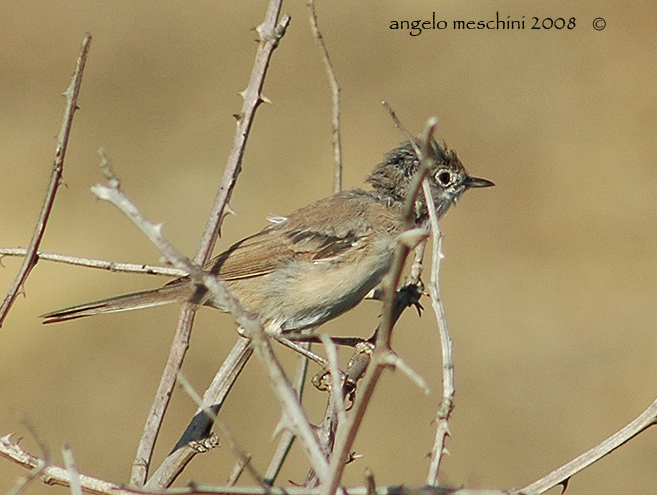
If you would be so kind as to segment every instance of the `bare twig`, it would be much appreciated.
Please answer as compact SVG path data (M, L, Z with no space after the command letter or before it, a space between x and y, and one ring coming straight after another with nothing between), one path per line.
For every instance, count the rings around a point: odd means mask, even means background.
M181 369L189 344L191 329L195 314L195 307L189 303L184 303L182 307L178 320L177 326L167 360L150 410L142 433L135 458L133 462L130 481L133 486L143 486L147 477L156 440L167 408L171 397L177 371Z
M414 138L410 132L406 128L401 121L394 110L387 101L383 100L381 103L389 114L392 119L395 126L397 128L403 133L407 140L411 142L416 149L416 153L418 151L416 147L417 145Z
M82 495L82 491L80 475L75 462L72 450L68 444L64 444L61 449L69 479L71 495Z
M247 463L251 463L251 455L247 453L247 458L244 460L238 459L235 464L232 471L227 479L226 484L228 486L234 486L237 482L241 476Z
M204 442L210 438L213 419L206 414L203 409L199 408L176 445L171 452L153 474L145 485L146 489L153 489L170 486L185 467L200 451L193 446L200 442ZM222 407L229 392L252 353L250 341L239 335L237 340L208 388L205 392L203 398L203 403L217 414Z
M64 95L67 100L63 120L58 139L55 158L51 174L50 182L33 237L28 248L22 266L0 308L0 328L16 298L23 287L26 280L38 260L37 252L44 234L50 215L56 194L61 183L64 161L68 145L73 119L75 112L78 108L77 101L92 35L87 34L83 40L75 71L70 84Z
M340 87L329 54L324 38L319 30L315 4L315 0L308 0L307 5L309 9L309 16L311 28L314 37L322 52L322 58L331 90L332 100L332 137L334 164L334 176L333 191L336 193L342 191L342 156L341 135L340 112Z
M228 157L222 181L211 212L194 259L198 265L204 266L210 258L238 175L240 171L243 154L257 107L265 100L262 94L263 84L272 54L283 36L291 18L285 14L279 22L279 17L282 0L270 0L264 22L256 30L259 36L259 44L248 85L241 94L244 100L242 108L237 117L237 126L232 147ZM194 314L194 307L190 304L184 304L181 310L169 357L147 420L134 462L130 481L137 486L143 485L146 479L156 440L175 382L175 374L181 367L188 346Z
M410 271L406 279L406 284L418 284L423 270L423 259L428 239L420 243L415 249L415 257ZM414 138L401 121L392 107L386 101L382 101L381 103L389 114L396 128L399 129L406 138L413 146L419 157L421 152Z
M466 489L455 489L440 487L422 486L416 487L404 485L397 485L393 486L377 486L373 494L368 486L349 488L344 489L345 495L523 495L522 493L512 490ZM196 485L192 488L186 489L176 489L168 491L168 495L253 495L264 495L263 489L238 487L231 489L220 487L214 489L210 487L206 488ZM281 488L271 487L270 495L321 495L321 487L316 489L304 487L289 487Z
M206 415L211 418L219 429L222 435L227 441L230 448L236 456L240 464L246 468L256 482L263 487L267 487L263 480L262 476L251 462L251 455L243 449L228 427L222 421L218 419L215 413L204 402L181 372L179 372L177 378L178 382L197 405L202 408Z
M346 422L346 409L344 404L345 392L356 381L346 384L347 377L339 368L337 349L335 343L325 334L320 334L321 341L325 348L327 356L326 362L319 374L313 377L313 382L317 388L329 391L323 420L317 427L318 437L325 452L332 452L335 440L335 433L339 424ZM303 486L308 487L316 487L319 483L318 477L312 468L307 474ZM345 381L343 386L343 377Z
M373 494L367 486L344 488L344 495L526 495L522 492L511 490L469 489L464 488L456 489L432 486L417 486L396 485L392 486L376 486ZM265 495L264 488L250 487L201 486L197 484L190 484L189 488L176 488L167 490L167 495ZM321 495L321 488L310 488L304 487L271 487L268 495ZM158 492L153 492L134 490L134 493L146 495L162 495Z
M395 309L396 289L407 257L412 247L403 242L398 242L392 264L382 281L381 286L383 297L383 310L371 363L359 389L359 393L348 421L340 426L337 431L335 446L331 459L327 482L322 484L321 491L322 495L333 495L339 485L347 458L368 404L382 371L389 363L388 357L391 352L391 334L395 319ZM428 170L422 166L415 175L409 188L409 193L403 209L403 231L408 231L414 226L413 217L413 206ZM421 142L431 140L435 126L435 119L430 119L421 138Z
M431 197L430 187L427 181L423 180L422 187L429 214L431 230L433 238L432 268L429 292L435 316L437 320L441 344L441 351L443 367L443 395L440 407L436 417L437 430L431 455L431 461L427 478L427 484L437 486L441 460L445 452L444 444L446 438L449 434L448 420L453 408L454 386L452 350L452 342L448 332L444 310L439 290L439 275L440 263L443 257L442 250L442 241L443 235L440 229L434 203ZM422 150L403 125L393 109L386 101L381 102L391 116L396 127L402 131L413 145L417 154L421 159L423 169L428 170L431 165L430 160L432 155L430 151L431 143L429 139L421 142ZM416 247L416 255L412 270L408 277L408 281L418 281L422 270L422 260L425 248L425 242Z
M657 399L649 407L634 420L596 446L564 465L538 480L525 487L521 491L528 494L541 494L560 484L565 486L571 477L616 449L650 427L657 423Z
M262 94L262 89L267 71L273 52L284 35L291 18L286 14L279 20L282 0L270 0L268 8L264 21L255 29L259 36L259 43L247 88L240 93L243 98L243 105L240 113L236 115L237 123L233 144L227 160L221 185L198 249L195 260L200 266L208 262L220 231L220 227L226 206L230 199L238 175L241 170L241 164L244 151L257 108L266 99Z
M322 342L325 348L330 368L331 385L329 394L337 413L337 418L338 424L346 422L346 412L344 402L344 397L342 391L342 374L339 368L337 349L335 345L326 334L321 335Z
M103 169L110 185L95 185L92 190L96 196L111 203L122 211L147 237L174 266L187 271L194 282L207 288L216 302L230 312L247 337L251 339L255 351L268 374L275 396L284 412L287 427L293 429L299 438L302 447L321 480L325 479L328 466L326 456L299 400L280 363L275 356L269 340L260 323L244 311L240 304L225 288L222 282L213 275L205 272L197 265L180 254L161 234L161 226L153 224L147 220L121 190L119 182L105 161Z
M324 390L328 388L329 394L323 421L318 427L318 435L326 450L332 452L335 439L335 433L339 423L346 423L346 412L340 412L339 408L344 409L344 399L353 402L358 382L364 377L371 361L374 347L373 343L378 332L378 328L369 340L357 339L347 339L347 345L354 347L354 352L349 361L344 372L334 371L337 367L337 358L333 359L330 374L327 365L324 370L313 378L313 382L318 389ZM416 304L420 295L417 287L405 286L396 291L393 319L395 323L406 308ZM381 366L388 365L399 369L403 372L418 386L428 393L428 387L423 378L416 373L398 356L391 351L382 359ZM327 344L327 354L331 354L329 349L336 344L336 340L344 340L321 335L321 342ZM314 473L310 472L307 477L304 486L314 486ZM342 381L336 383L335 377L341 375ZM349 454L350 459L354 458L353 454ZM336 395L335 390L339 391L340 395ZM340 402L335 401L339 396Z
M283 488L269 487L231 487L227 486L219 487L201 486L196 484L188 487L170 489L166 492L171 495L321 495L320 489L311 489L303 487L287 487ZM428 486L416 487L401 485L393 486L376 486L375 495L521 495L521 491L491 490L452 489ZM158 495L162 492L127 488L96 478L85 475L80 475L80 483L83 490L88 493L100 495L130 495L139 494ZM11 434L0 438L0 455L28 469L33 469L45 462L27 452L11 440ZM53 485L69 486L69 474L66 469L56 466L48 466L43 469L42 477L45 483ZM372 495L371 486L345 489L345 495Z
M327 453L323 450L315 430L311 425L294 389L271 349L270 341L262 330L257 332L259 325L250 324L250 330L243 326L253 340L256 352L269 376L270 382L283 413L286 427L294 432L299 439L303 449L317 475L322 483L326 480L328 468ZM241 325L243 318L236 318Z
M427 395L430 393L430 389L427 383L423 377L409 366L401 357L394 353L389 353L386 359L388 365L400 371L407 376L407 378L419 388Z
M273 485L291 448L295 438L295 434L287 429L281 432L278 445L265 474L265 482L270 485ZM294 387L297 392L300 401L302 400L309 362L302 354L298 358L297 369L294 382ZM309 342L299 343L307 349L311 348Z
M32 455L20 447L17 442L13 441L10 434L0 438L0 456L4 457L28 469L38 471L36 475L41 476L44 483L53 485L70 486L69 471L64 468L47 464L44 460L38 458ZM85 475L80 475L80 483L83 490L89 493L102 494L129 495L130 492L122 490L119 485Z
M187 275L184 271L171 267L131 263L124 263L58 254L54 253L37 252L36 257L40 260L44 260L85 267L99 269L114 272L135 273L153 275L159 275L179 277L183 277ZM27 252L27 248L0 248L0 259L5 256L25 256Z
M411 284L418 284L423 270L423 259L426 247L427 241L425 240L418 245L415 249L415 253L414 260L409 273L406 279L406 285Z
M566 484L573 475L581 471L649 428L657 422L657 399L633 421L595 447L542 478L518 491L462 489L455 490L427 485L417 488L399 485L392 487L376 487L376 495L528 495L541 494L560 484ZM33 476L41 475L46 484L69 486L70 474L67 469L49 465L43 460L31 455L12 440L11 434L0 438L0 455L32 471ZM194 486L193 488L174 489L167 491L172 495L202 494L213 495L321 495L323 489L293 488L278 489L274 487L260 488L256 487L246 490L242 487L232 489L228 487L215 488ZM133 490L125 490L115 484L85 475L80 475L80 485L85 492L99 494L129 495L135 493L156 493ZM345 490L346 495L369 495L372 489L371 485L367 487L358 487Z
M377 486L373 494L370 487L356 487L344 490L346 495L520 495L525 492L501 490L452 489L433 486L414 487L403 485ZM176 488L167 490L168 495L321 495L321 490L302 487L287 487L283 488L271 487L233 487L225 486L221 487L203 486L195 484L182 488ZM127 488L96 478L85 475L80 475L80 483L83 491L93 494L102 495L132 495L136 494L153 495L160 495L161 491L152 491ZM33 469L45 462L33 456L11 440L11 434L0 438L0 455L28 469ZM69 475L66 469L56 466L48 466L43 469L42 478L45 483L51 485L70 486Z
M446 451L445 442L450 433L448 421L454 406L453 400L455 392L452 341L448 331L444 309L440 295L439 280L440 263L443 257L442 250L442 243L443 235L440 229L434 204L431 200L431 193L429 183L425 180L423 184L424 194L430 217L433 245L431 278L428 288L433 310L437 321L441 345L443 394L441 403L435 419L436 425L436 434L431 453L431 459L426 482L430 485L437 485L439 476L441 461ZM431 155L426 148L423 153L423 161Z
M303 343L298 343L293 340L280 336L275 336L276 341L287 347L293 351L316 363L320 367L328 367L328 362L326 359L305 347L306 346L300 345Z
M26 427L29 432L40 448L42 457L36 465L24 467L32 467L31 471L15 485L8 495L20 495L37 477L41 476L44 471L50 464L50 450L44 439L40 436L35 427L25 414L19 412L19 420L22 425ZM4 445L4 442L11 442L11 434L0 439L0 445Z

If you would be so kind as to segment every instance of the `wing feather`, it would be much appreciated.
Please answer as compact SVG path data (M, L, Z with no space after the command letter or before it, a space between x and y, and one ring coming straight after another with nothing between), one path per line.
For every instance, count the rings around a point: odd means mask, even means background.
M387 224L398 214L390 211L370 194L360 190L352 190L326 198L294 212L283 220L267 227L261 231L238 242L212 260L205 268L228 281L262 276L268 274L292 261L305 262L337 261L351 249L363 245L365 239L378 227L371 224L372 210L376 210L380 216L377 221ZM341 217L342 221L336 223L335 216Z

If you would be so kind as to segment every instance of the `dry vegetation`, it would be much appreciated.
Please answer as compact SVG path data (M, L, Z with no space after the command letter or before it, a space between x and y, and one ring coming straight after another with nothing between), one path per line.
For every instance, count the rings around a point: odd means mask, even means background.
M637 14L633 25L620 23L620 7L609 6L608 22L630 32L620 47L614 33L587 30L530 40L529 33L439 38L428 32L413 45L420 58L408 54L409 41L372 26L385 26L391 10L342 16L333 9L315 19L342 32L324 33L347 95L356 94L358 72L375 82L343 103L345 152L339 150L337 82L327 85L321 68L333 69L324 54L318 57L310 35L299 40L306 11L297 9L294 23L272 0L266 14L204 5L180 13L175 3L154 7L157 30L141 31L141 19L151 11L96 12L92 23L134 23L119 34L106 29L85 40L71 84L41 218L34 227L47 169L21 163L46 161L44 150L28 151L29 115L38 115L25 92L5 105L7 136L3 208L7 246L32 244L22 252L5 250L3 274L9 291L1 313L2 435L17 432L0 440L0 490L58 490L40 486L37 478L97 493L126 493L124 483L155 492L176 482L183 492L200 492L198 485L184 487L188 478L206 484L205 492L228 493L240 474L240 493L279 493L267 480L289 492L333 494L338 486L359 486L348 493L441 493L438 486L465 486L461 493L503 493L479 489L526 486L524 493L541 493L572 478L580 493L651 490L655 454L644 434L604 461L606 468L586 467L654 424L657 402L641 413L654 397L653 298L657 296L653 183L657 176L649 159L655 120L650 73L655 71L654 54L644 53L648 21ZM316 183L354 184L379 157L377 137L363 144L349 126L403 140L371 94L386 95L407 114L439 113L438 132L498 183L497 196L470 199L447 219L451 247L444 269L450 326L455 328L458 396L453 397L451 351L437 281L442 238L435 222L432 259L423 276L433 297L419 323L412 310L403 315L391 342L394 317L393 288L398 287L408 249L400 249L398 262L385 281L382 326L375 344L337 350L326 340L312 346L333 372L340 367L351 379L346 386L334 374L323 378L328 390L357 391L349 412L336 394L309 389L301 402L294 391L304 382L305 360L272 343L235 303L232 312L246 336L234 334L231 320L184 305L173 337L175 309L105 317L52 330L38 326L36 315L55 307L159 283L144 275L120 288L111 274L37 260L36 250L115 259L143 259L155 266L159 256L224 298L222 286L198 269L212 254L229 200L239 216L227 218L221 230L227 239L237 239L263 225L255 220L271 212L284 213L330 191L316 192ZM32 68L40 51L32 47L8 74L4 92L14 84L50 87L73 64L62 57L41 73ZM366 336L375 327L381 305L366 301L362 314L328 324L325 333ZM333 160L364 161L363 170L330 171L330 124L333 128ZM236 114L237 128L231 143L225 118L219 146L215 134L219 114ZM92 148L104 143L115 167L102 158L104 177L93 163ZM296 108L294 127L282 130L286 117L261 102ZM400 73L431 88L414 92L407 86L387 86ZM233 22L245 16L256 29L236 43ZM225 103L226 87L244 89L239 112ZM110 217L104 201L93 202L84 191L94 183L93 193L127 214ZM308 108L324 87L332 89L333 104ZM195 391L212 382L205 396L213 411L199 409ZM56 128L52 106L40 132L51 136ZM212 32L211 10L222 15L221 35ZM143 266L110 266L103 270L144 272ZM209 62L205 50L210 41L221 54ZM169 28L169 44L148 39ZM287 460L280 456L294 435L297 440ZM575 457L616 430L620 430L582 457ZM422 132L425 143L436 128L431 121ZM627 101L640 93L644 102L628 108ZM583 20L600 11L580 6ZM205 228L202 216L217 193ZM485 49L505 54L476 59ZM353 451L366 457L345 466ZM576 459L551 475L543 475L571 458ZM262 366L247 364L253 349ZM197 250L193 262L179 253ZM24 467L33 473L17 484ZM145 71L145 83L130 78ZM99 264L73 256L77 264ZM444 15L468 15L451 8ZM614 61L627 67L613 73ZM375 121L361 114L378 111ZM98 105L106 97L115 107Z

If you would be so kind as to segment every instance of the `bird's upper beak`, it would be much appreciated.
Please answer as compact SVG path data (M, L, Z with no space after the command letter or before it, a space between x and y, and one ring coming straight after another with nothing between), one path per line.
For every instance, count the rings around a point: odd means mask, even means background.
M464 185L468 188L475 188L490 187L496 185L491 181L486 179L468 176L465 178Z

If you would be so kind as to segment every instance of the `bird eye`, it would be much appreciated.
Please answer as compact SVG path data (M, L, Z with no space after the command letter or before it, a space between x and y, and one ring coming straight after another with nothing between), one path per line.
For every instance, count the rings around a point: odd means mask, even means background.
M437 180L439 181L441 185L446 186L451 182L451 175L449 171L441 171L443 172L439 172L436 176Z

